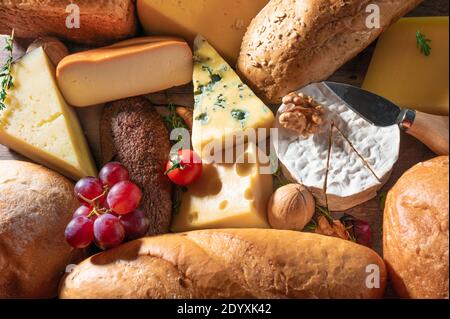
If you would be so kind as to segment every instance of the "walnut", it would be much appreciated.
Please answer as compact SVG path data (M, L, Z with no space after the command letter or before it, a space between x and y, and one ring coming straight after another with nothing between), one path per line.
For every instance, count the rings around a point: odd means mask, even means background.
M302 93L297 93L293 92L283 98L283 103L286 107L284 112L279 117L279 122L282 127L292 130L306 137L311 134L315 133L323 122L323 116L324 110L323 106L319 104L310 96L306 96Z
M347 240L350 238L349 234L346 228L342 223L340 220L334 220L332 225L331 225L325 216L320 216L318 219L317 224L318 224L316 229L315 230L316 233L328 236L335 237Z

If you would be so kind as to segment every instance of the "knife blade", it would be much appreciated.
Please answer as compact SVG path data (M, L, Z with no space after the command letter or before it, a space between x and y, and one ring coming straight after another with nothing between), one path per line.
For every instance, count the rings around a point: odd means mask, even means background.
M351 85L326 81L324 84L347 104L352 110L372 124L376 126L385 127L400 123L401 108L385 98Z
M407 108L402 109L390 101L380 96L351 85L332 82L327 82L323 84L330 89L333 93L346 103L347 106L370 123L376 126L384 127L394 125L398 125L402 130L420 140L434 152L439 155L449 155L449 117L428 114L420 112Z

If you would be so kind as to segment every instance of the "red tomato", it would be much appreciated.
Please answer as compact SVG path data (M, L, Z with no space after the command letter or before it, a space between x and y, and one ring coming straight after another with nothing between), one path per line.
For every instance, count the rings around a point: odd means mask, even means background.
M185 186L190 184L197 180L202 174L202 163L201 159L194 151L190 150L183 150L181 149L177 152L179 153L167 162L165 176L166 174L173 183L181 186Z

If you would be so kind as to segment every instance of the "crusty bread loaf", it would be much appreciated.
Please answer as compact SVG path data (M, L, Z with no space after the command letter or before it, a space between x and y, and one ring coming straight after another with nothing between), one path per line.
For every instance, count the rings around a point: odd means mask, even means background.
M383 230L383 240L384 256L393 285L398 295L404 298L449 298L449 165L448 156L443 156L418 164L406 172L388 193L384 215Z
M378 0L271 0L267 6L263 9L251 23L243 40L237 65L240 75L266 103L279 103L283 96L310 83L326 79L331 75L342 65L356 55L377 38L385 28L418 4L422 0L394 0L390 1ZM369 29L366 25L366 20L369 15L366 11L367 5L377 5L380 9L380 28Z
M79 0L75 1L57 0L0 0L0 34L10 34L13 27L17 37L26 38L35 38L41 36L54 36L66 40L78 43L96 45L100 45L108 43L134 35L137 29L137 19L134 0ZM72 3L78 5L80 12L80 28L66 28L66 19L72 12L66 12L67 6Z
M18 161L0 161L0 298L50 298L56 296L58 284L65 271L66 267L82 251L74 251L66 242L64 236L64 230L78 204L73 192L73 185L68 180L56 173L36 164Z
M139 185L143 193L141 207L150 220L149 235L168 233L172 215L171 184L168 178L163 175L166 163L169 157L171 146L168 132L162 119L151 104L145 97L140 96L116 101L106 104L101 119L100 129L102 160L103 164L112 161L119 161L128 168L131 180Z
M64 298L377 298L382 296L385 287L386 273L383 261L375 252L361 245L335 238L315 234L290 231L261 229L224 229L220 230L206 230L177 234L170 234L133 241L111 250L96 255L82 262L61 282L59 297ZM367 265L378 265L380 272L380 288L369 289L366 285Z

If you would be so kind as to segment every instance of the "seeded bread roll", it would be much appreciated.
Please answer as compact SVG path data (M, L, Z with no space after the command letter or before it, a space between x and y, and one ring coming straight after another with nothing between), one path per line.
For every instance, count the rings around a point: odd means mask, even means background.
M172 212L171 189L171 183L164 174L165 165L169 157L171 147L168 132L161 117L147 99L141 96L120 100L106 104L102 116L100 128L102 160L103 164L112 161L121 162L129 171L131 180L137 184L142 189L143 195L141 207L150 220L149 235L167 233L170 225Z
M405 173L387 195L383 226L383 238L384 258L387 264L390 277L396 292L401 298L449 298L449 179L449 163L448 156L442 156L416 165Z
M16 36L22 38L36 38L42 36L53 36L76 43L95 45L102 45L132 36L137 32L137 16L135 10L135 0L78 0L74 1L60 0L0 0L0 34L10 34L13 28ZM76 21L76 9L79 9L79 27L71 27ZM65 20L71 23L68 28Z
M59 298L378 298L383 296L386 279L386 273L383 260L372 250L349 241L315 234L290 231L262 229L223 229L221 230L204 230L178 234L170 234L133 241L111 250L95 255L80 264L61 282ZM372 282L371 276L376 267L379 271ZM379 288L373 288L372 283L379 284Z
M390 1L380 0L271 0L268 4L251 23L243 40L237 66L240 75L265 102L279 104L283 96L308 84L326 79L331 75L341 66L360 52L374 40L392 23L421 2L421 0L394 0ZM380 10L380 28L368 28L366 21L369 15L366 11L367 5L376 5Z
M74 250L66 242L64 235L65 228L79 204L73 193L73 184L60 175L41 166L27 162L2 160L0 164L0 298L51 298L56 296L58 283L65 272L67 265L78 260L84 253L80 250Z

